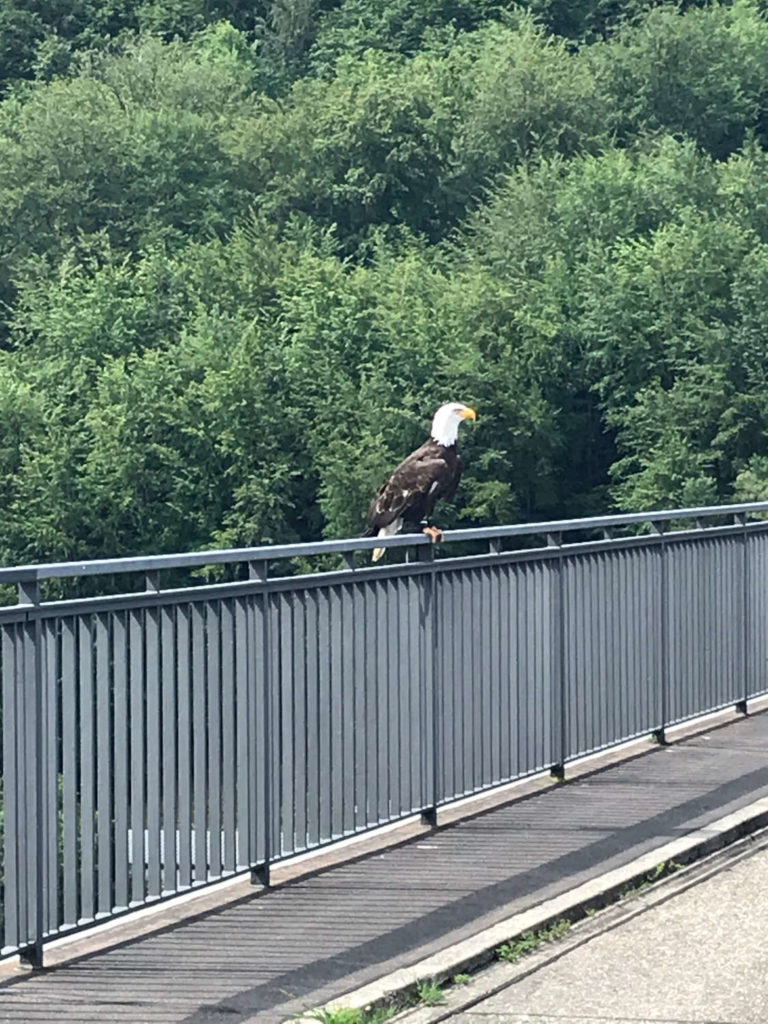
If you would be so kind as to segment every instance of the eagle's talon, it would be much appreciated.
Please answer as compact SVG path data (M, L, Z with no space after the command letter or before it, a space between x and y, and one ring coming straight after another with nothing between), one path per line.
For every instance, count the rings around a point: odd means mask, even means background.
M443 537L442 531L438 528L433 526L428 526L423 528L423 532L428 536L433 544L442 541Z

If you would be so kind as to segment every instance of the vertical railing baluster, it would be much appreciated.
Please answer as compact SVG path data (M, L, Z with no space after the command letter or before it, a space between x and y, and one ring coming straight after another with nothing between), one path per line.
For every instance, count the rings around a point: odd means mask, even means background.
M41 598L40 583L36 580L17 584L18 605L31 607L22 626L23 638L23 671L24 687L21 696L24 725L24 744L25 764L16 767L24 771L27 787L30 779L34 788L33 797L22 812L25 818L26 830L23 846L23 869L26 880L27 904L25 917L27 936L22 936L29 944L20 951L20 958L32 967L43 968L43 944L47 903L47 824L44 813L45 803L45 786L49 776L47 770L47 751L44 734L41 619L39 613ZM35 858L30 866L30 857Z
M264 861L251 866L251 879L253 883L268 887L270 883L270 868L273 848L272 797L273 742L272 729L271 658L271 634L269 593L265 584L261 592L262 628L261 637L262 685L262 766L264 802L263 814L264 832ZM264 560L248 562L249 579L266 584L269 573L269 562ZM252 813L256 813L259 788L255 783L253 787ZM254 774L256 770L256 763L254 759Z
M431 778L427 778L427 785L421 785L422 793L429 792L429 798L426 806L422 808L421 817L422 823L431 827L437 827L438 781L438 734L439 730L438 697L435 672L437 628L435 553L433 543L422 547L419 553L421 561L429 563L429 569L424 578L424 593L422 621L424 657L424 688L426 695L425 708L430 720L429 729L425 730L424 735L431 737L432 749L422 761L425 767L431 762Z
M669 638L667 568L665 523L661 521L651 523L651 532L659 537L660 563L659 567L660 587L659 615L660 619L660 634L659 638L660 658L659 688L657 699L658 725L653 731L653 739L661 745L666 744L666 730L669 714L669 681L668 642Z
M567 755L567 682L565 665L566 657L565 630L565 578L564 555L562 548L562 537L560 533L549 533L547 537L547 548L557 548L555 560L556 581L554 599L555 608L553 614L554 640L554 678L551 731L554 757L550 770L551 777L559 782L565 780L565 763Z
M734 521L742 527L741 534L742 561L741 568L741 618L742 628L741 633L743 685L743 695L735 704L735 710L740 713L748 714L748 701L750 693L750 676L752 667L750 655L749 602L750 576L749 571L747 513L740 513L734 516Z
M436 571L434 561L430 572L432 593L432 636L431 641L432 659L431 666L432 688L433 746L432 756L433 786L435 813L435 824L437 824L437 809L442 800L443 787L441 782L443 770L443 753L442 738L444 734L443 723L443 675L438 671L442 621L441 582L444 578L443 574Z

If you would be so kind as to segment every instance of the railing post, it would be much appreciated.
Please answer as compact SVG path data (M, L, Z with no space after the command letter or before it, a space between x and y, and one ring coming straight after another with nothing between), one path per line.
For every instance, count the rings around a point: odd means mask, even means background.
M751 671L750 644L751 638L749 626L749 593L750 583L748 547L747 514L739 513L734 516L735 522L742 526L741 536L742 558L741 576L742 580L741 610L742 628L741 635L743 655L742 659L743 671L743 696L735 704L735 710L742 714L748 714L748 700L750 692L750 675Z
M430 794L428 802L421 812L422 823L431 827L437 826L439 755L439 734L440 730L439 709L439 697L435 670L438 628L437 615L437 588L435 566L435 551L433 543L425 546L418 552L421 561L429 563L430 567L425 578L423 612L422 620L424 633L426 710L431 719L431 727L426 734L431 736L432 748L430 757L424 760L424 767L431 761L431 779L426 789Z
M43 734L44 716L41 638L40 618L36 611L41 601L40 584L37 580L18 584L18 605L31 607L31 611L23 625L23 688L21 696L24 718L24 764L17 766L17 779L21 769L25 777L26 806L23 811L26 827L23 843L23 862L26 879L27 910L26 919L28 934L31 924L33 933L30 944L19 951L20 959L33 968L41 968L43 964L43 945L47 896L46 843L46 831L44 789L47 777L44 760L47 752ZM31 780L34 789L33 798L29 799L29 784ZM34 868L30 871L30 856L34 857Z
M669 693L668 642L668 600L665 525L663 521L651 522L651 531L660 538L659 548L660 552L660 600L659 604L660 630L659 644L660 650L660 667L659 688L657 704L658 724L652 734L655 741L662 746L666 744L666 728L669 712Z
M555 610L553 620L555 635L555 684L553 696L553 730L554 762L550 769L551 777L558 781L564 781L567 750L567 705L565 659L566 650L565 637L565 586L564 557L562 547L562 537L560 533L547 534L547 547L558 549L555 562L556 574Z
M268 589L264 587L261 594L262 629L261 637L262 683L262 757L261 761L264 797L263 819L264 835L264 860L251 866L251 879L252 883L270 887L270 871L273 849L272 792L272 778L274 739L272 732L271 640ZM267 560L249 562L249 579L267 584L269 571L269 564ZM254 815L258 802L258 786L254 783L253 790L254 796L253 801Z

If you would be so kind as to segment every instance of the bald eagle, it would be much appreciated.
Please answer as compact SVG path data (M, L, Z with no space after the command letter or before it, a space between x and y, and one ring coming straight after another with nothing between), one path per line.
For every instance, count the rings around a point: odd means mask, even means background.
M417 529L420 525L433 543L441 538L441 531L428 523L436 502L442 498L452 499L458 486L464 466L457 449L458 428L463 419L476 419L475 410L461 403L443 404L436 412L432 422L430 439L400 463L381 488L370 505L365 536L393 536L405 525ZM372 561L378 561L384 554L385 548L374 548Z

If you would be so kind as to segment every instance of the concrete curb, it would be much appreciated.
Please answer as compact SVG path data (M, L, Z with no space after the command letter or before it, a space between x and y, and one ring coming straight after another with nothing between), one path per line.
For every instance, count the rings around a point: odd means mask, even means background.
M641 883L662 864L671 863L689 865L768 825L768 798L762 798L677 840L666 843L626 864L527 910L513 915L501 922L418 962L359 988L325 1005L322 1010L346 1008L360 1009L396 1004L425 981L443 982L459 973L471 972L495 959L495 949L526 932L540 930L559 920L579 920L591 909L600 909L614 902L625 890ZM293 1020L315 1021L312 1010Z
M568 933L554 942L546 942L515 963L497 961L486 966L463 985L453 985L445 990L443 999L436 1005L420 1005L399 1012L393 1020L405 1024L438 1024L478 1005L564 957L595 939L622 926L759 852L768 850L768 827L749 834L701 858L651 884L645 891L627 894L596 916L578 918Z

